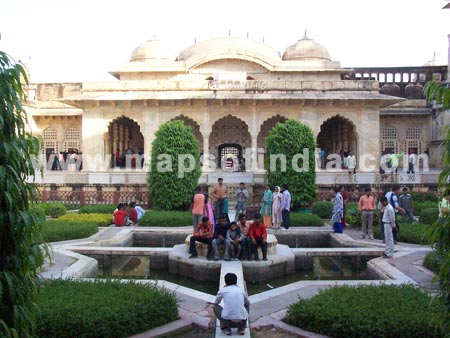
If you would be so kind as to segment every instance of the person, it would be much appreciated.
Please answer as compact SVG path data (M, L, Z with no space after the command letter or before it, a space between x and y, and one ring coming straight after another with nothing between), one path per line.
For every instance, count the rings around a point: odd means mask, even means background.
M227 220L227 216L223 214L219 221L218 226L215 227L214 239L212 240L213 258L215 260L221 260L219 255L217 245L225 245L224 258L225 262L230 260L229 253L231 243L227 238L227 232L229 228L229 224Z
M416 163L416 156L413 150L411 149L409 149L408 162L408 169L407 173L410 174L414 174L414 166Z
M353 176L356 172L356 158L354 154L350 151L348 154L348 156L346 158L346 164L349 175L350 182L352 182L352 174Z
M265 225L261 221L261 215L257 213L254 216L254 222L250 225L249 234L252 244L252 249L255 261L259 261L258 247L261 247L263 257L263 261L267 261L267 233Z
M291 199L291 195L288 189L288 185L283 183L282 188L281 208L282 216L282 223L283 227L282 230L289 230L290 226L290 211Z
M408 189L409 188L405 187L402 189L402 193L399 198L399 206L404 209L405 213L403 214L402 215L402 223L406 222L406 217L408 217L408 221L409 223L413 223L414 218L413 217L413 200L412 195L408 193Z
M446 215L448 215L450 212L450 193L446 196L444 196L442 200L438 203L439 213L439 217L438 219L440 223L443 223L444 220Z
M272 223L275 229L280 229L281 225L282 218L281 203L282 194L281 194L279 186L275 186L274 192L272 196Z
M271 216L272 212L271 208L272 200L272 193L268 184L265 184L264 188L264 192L262 200L261 208L260 209L260 213L263 217L264 223L267 227L271 227Z
M325 169L325 163L326 153L324 149L322 147L319 152L320 165L320 169Z
M240 257L241 247L240 243L241 233L240 229L235 221L230 224L230 227L227 232L227 238L230 243L230 256L231 260L238 260L238 257Z
M237 202L236 207L235 217L235 221L239 220L238 219L239 214L242 213L246 214L247 204L248 199L249 197L249 193L245 186L244 182L240 182L239 187L236 191Z
M135 208L137 212L137 217L138 221L140 220L145 213L145 211L141 206L137 205L136 204Z
M334 190L335 196L333 202L333 207L331 221L335 233L336 232L342 233L342 229L343 229L342 225L343 209L344 208L343 203L343 198L341 194L341 190L340 187L339 187Z
M205 216L197 226L193 234L190 239L190 244L189 251L190 255L189 258L195 258L199 256L196 249L196 242L207 243L208 246L206 259L211 260L212 244L212 240L214 235L213 226L208 217Z
M251 260L252 249L251 248L251 240L249 236L249 232L250 224L246 219L246 215L244 214L240 214L239 216L239 220L238 225L240 229L241 235L240 241L241 243L241 253L239 258L242 260L245 258L248 260Z
M342 228L345 229L346 225L346 207L349 200L349 197L347 192L346 191L344 186L340 186L340 192L343 199L343 212L341 221L342 225Z
M374 239L373 234L373 220L375 208L375 199L371 192L371 188L366 188L364 195L360 197L358 204L359 211L361 212L361 220L362 226L361 231L360 238L364 239L366 235L372 240Z
M205 206L205 195L201 193L201 188L202 187L198 186L195 189L194 194L191 200L190 209L191 213L192 211L193 226L194 232L201 220L202 220Z
M395 233L396 223L396 217L394 209L392 205L388 202L388 198L385 196L383 196L380 201L384 208L383 216L382 220L384 227L385 247L384 258L392 258L394 253L394 242L393 233Z
M114 219L114 224L117 226L129 226L134 224L129 219L129 214L126 212L125 207L126 209L126 204L119 203L117 210L115 211L113 215Z
M219 218L225 211L225 200L227 197L227 189L223 184L223 178L218 178L218 182L213 189L211 193L213 199L214 207L214 219L219 219Z
M135 209L136 205L135 202L131 202L129 205L129 218L134 224L138 223L138 214L136 208Z
M207 193L204 194L205 198L205 203L203 212L203 216L204 216L208 217L214 228L215 223L214 212L214 210L213 205L209 202L209 198Z
M399 212L402 214L406 213L405 212L403 208L399 206L398 201L397 195L400 189L398 185L394 185L393 187L392 185L391 191L387 192L385 196L388 200L389 204L394 208L395 215ZM400 228L397 219L395 219L395 227L393 228L394 232L393 236L394 244L397 244L398 233Z
M246 292L237 285L237 275L233 273L228 273L224 275L225 286L219 290L214 303L214 311L217 318L220 322L220 327L225 335L232 335L231 328L237 324L238 330L238 334L243 335L245 334L246 323L249 315L250 302ZM224 305L223 308L219 305L223 298Z

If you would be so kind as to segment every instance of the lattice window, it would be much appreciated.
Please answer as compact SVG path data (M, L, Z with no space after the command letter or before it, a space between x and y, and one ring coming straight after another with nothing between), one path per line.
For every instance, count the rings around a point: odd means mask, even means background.
M56 140L57 138L56 130L50 127L48 128L46 128L43 132L43 136L44 140Z
M76 149L78 152L80 149L80 131L76 128L68 128L65 133L64 148L67 151Z
M59 151L59 146L57 140L57 134L55 129L50 127L47 127L43 132L43 143L44 147L42 148L41 155L41 159L48 165L44 166L49 170L51 167L51 163L49 163L50 155L53 151L57 155Z
M393 150L396 154L397 153L399 149L398 132L396 128L394 127L387 127L383 129L382 128L380 145L382 151L389 153Z
M421 137L421 129L418 127L411 127L407 129L406 134L406 139L420 139Z
M397 129L393 127L387 127L382 130L382 138L383 140L388 139L397 139L398 135Z

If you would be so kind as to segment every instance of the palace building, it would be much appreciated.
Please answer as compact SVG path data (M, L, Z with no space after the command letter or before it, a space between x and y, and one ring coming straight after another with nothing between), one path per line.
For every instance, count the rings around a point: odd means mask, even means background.
M31 72L28 100L25 104L33 133L43 137L42 159L46 161L44 175L36 178L46 198L73 199L87 203L131 198L146 203L146 164L137 156L127 163L123 159L124 154L149 157L154 136L160 125L170 120L180 120L192 129L199 142L202 154L213 159L215 166L214 170L205 167L199 183L211 185L221 175L230 186L244 180L250 187L265 183L264 157L265 139L272 128L279 122L295 119L311 127L317 141L317 148L325 150L326 155L334 154L341 149L353 152L357 159L369 155L364 164L375 169L349 177L346 171L317 169L317 185L326 189L335 184L379 184L396 182L414 185L421 189L435 187L440 163L440 134L443 125L450 124L449 116L426 104L422 92L425 82L432 79L443 81L447 79L448 66L432 61L420 67L371 68L342 68L340 62L332 60L327 49L305 35L281 53L268 45L245 38L227 37L202 41L176 52L157 39L151 39L133 50L129 62L111 73L118 81L97 83L35 83ZM431 172L413 175L399 174L385 182L379 172L380 155L384 152L428 154ZM235 172L235 166L224 168L225 159L243 157L247 159L245 172ZM53 166L55 156L60 159L59 165Z

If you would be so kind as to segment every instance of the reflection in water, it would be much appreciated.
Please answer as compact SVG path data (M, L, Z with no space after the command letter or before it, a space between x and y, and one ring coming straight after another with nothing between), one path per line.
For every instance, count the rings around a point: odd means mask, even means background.
M310 280L362 280L367 279L366 274L366 265L367 259L360 258L361 260L359 265L359 258L343 257L314 257L314 270L299 270L292 274L275 278L262 282L257 282L246 279L248 295L255 294L266 291L299 281ZM147 256L113 256L106 265L104 259L98 259L99 265L99 277L128 278L133 278L159 280L164 280L203 292L214 295L218 292L218 282L205 281L201 282L190 278L169 273L167 269L161 270L150 269L150 258Z

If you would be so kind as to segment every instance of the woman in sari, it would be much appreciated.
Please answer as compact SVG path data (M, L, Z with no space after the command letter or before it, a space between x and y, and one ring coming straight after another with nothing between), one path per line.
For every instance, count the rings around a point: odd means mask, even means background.
M280 229L282 220L281 201L282 194L281 194L279 186L275 186L274 192L272 196L272 222L275 229Z
M267 227L271 227L272 225L271 219L272 211L272 193L268 184L266 184L265 187L260 213L263 217L263 221L265 226Z

